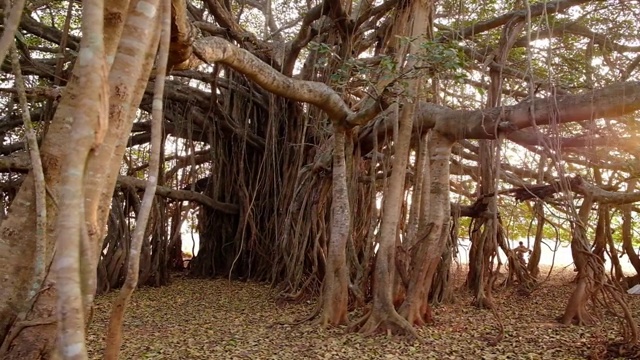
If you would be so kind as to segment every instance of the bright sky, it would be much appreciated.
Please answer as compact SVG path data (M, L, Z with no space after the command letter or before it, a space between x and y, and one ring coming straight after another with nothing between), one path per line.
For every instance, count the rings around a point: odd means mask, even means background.
M567 243L559 246L554 255L553 249L556 245L554 240L546 240L542 250L540 265L559 267L564 267L569 266L571 271L573 262L570 248ZM199 249L199 234L190 232L187 228L183 226L182 239L182 251L191 253L195 242L195 254ZM461 264L467 264L469 259L470 242L467 240L460 240L458 248L458 258L454 260ZM627 276L636 273L627 256L626 256L619 259L623 270ZM519 239L514 241L509 241L511 248L517 247ZM503 262L506 260L505 254L500 250L500 256ZM606 264L607 270L611 263L608 255ZM526 239L523 239L526 245Z

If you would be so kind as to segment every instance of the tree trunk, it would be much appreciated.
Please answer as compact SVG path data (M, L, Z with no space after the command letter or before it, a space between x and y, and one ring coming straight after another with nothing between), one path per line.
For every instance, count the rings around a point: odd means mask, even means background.
M620 262L616 245L613 239L611 225L611 217L608 213L605 219L605 231L607 244L609 248L609 252L612 263L612 271L611 278L614 279L614 283L619 284L621 281L626 282L622 268ZM622 286L625 286L624 282Z
M419 326L431 321L430 309L428 302L428 297L435 272L441 259L448 234L450 217L449 178L450 173L449 168L451 152L453 142L435 130L429 142L430 166L430 187L429 192L423 195L428 196L430 205L427 224L420 230L418 242L414 246L411 254L410 277L406 298L399 310L400 314L412 324Z
M89 262L96 264L116 179L134 116L146 85L157 47L156 18L148 18L135 10L128 16L123 16L129 5L123 1L112 1L105 8L113 14L120 13L105 23L105 47L108 59L115 57L109 79L111 87L109 128L103 142L93 150L87 164L87 170L84 180L86 195L84 210L90 245L95 257ZM8 350L5 359L24 359L39 358L44 354L49 354L54 347L57 326L49 320L55 317L56 288L53 281L57 275L54 269L50 269L39 294L27 294L25 290L32 277L29 260L34 258L33 249L35 214L32 176L28 175L23 183L18 196L11 206L11 215L2 223L0 231L0 260L4 265L0 270L0 277L5 270L12 274L10 284L3 284L3 291L0 295L0 339L8 343L3 346ZM49 234L53 234L53 227L57 220L57 209L56 202L59 198L63 155L68 147L71 115L84 90L72 79L66 89L53 121L43 142L42 154L48 188L54 200L49 201L47 209ZM130 47L124 56L118 56L108 51L117 47L108 41L119 41L113 34L120 33L125 17L127 30L123 32ZM13 323L18 314L25 320ZM54 244L50 240L46 249L52 249ZM149 21L149 26L140 27L140 23ZM6 337L5 329L10 329L11 336ZM51 254L47 254L47 262L51 261ZM5 262L4 255L10 255ZM4 251L5 245L10 251Z
M382 221L379 236L379 246L376 256L375 268L373 276L373 303L371 311L355 324L353 328L359 328L360 333L369 334L387 330L410 334L417 338L417 334L408 322L397 313L393 303L393 282L395 270L395 247L402 202L412 123L412 116L411 105L406 104L403 110L403 114L399 128L399 133L393 165L393 170L383 202L383 210Z
M536 230L533 248L532 253L529 259L528 270L532 277L537 278L540 272L539 268L539 264L541 256L542 245L544 225L545 221L544 214L544 204L541 200L537 200L534 206L534 211L536 215Z
M632 209L632 204L627 204L622 206L622 212L623 222L622 227L623 249L624 252L628 257L637 274L640 274L640 258L634 246L632 231L633 224ZM635 191L637 179L633 179L629 181L627 192Z
M322 306L319 321L322 326L334 326L346 324L348 320L347 314L349 273L347 267L346 248L350 227L350 213L349 196L347 186L347 171L345 159L345 130L338 125L334 124L333 174L331 216L331 232L328 249L327 268L323 283L321 299Z
M125 312L130 298L138 283L140 264L140 254L143 241L147 232L147 226L153 206L160 173L162 143L164 138L162 134L164 117L163 110L163 101L164 85L166 77L170 40L171 11L170 0L162 0L157 6L161 16L161 36L157 66L158 74L154 88L154 98L152 112L152 121L148 179L139 213L136 219L136 226L132 238L125 282L113 304L107 329L106 342L104 356L105 360L117 360L122 342L122 330ZM154 257L159 257L158 253L165 254L164 241L159 240L163 246L156 246ZM164 224L165 211L161 211L160 223ZM165 228L162 226L156 226L155 229ZM166 269L164 261L161 268Z
M401 113L398 122L397 141L394 141L395 153L393 164L393 169L383 202L383 211L379 245L374 276L373 305L371 312L357 323L356 327L361 326L359 331L366 334L384 330L397 331L417 337L417 333L406 319L399 315L393 304L393 283L396 263L395 245L398 234L398 228L405 189L404 185L414 117L420 93L420 84L415 78L407 79L406 97L402 104ZM408 70L419 64L420 43L431 38L433 0L415 0L405 9L397 15L395 35L408 34L413 40L404 51L398 51L399 63L407 62L403 68ZM425 274L420 278L425 279ZM409 57L405 58L404 53Z
M418 147L417 156L415 162L415 172L414 185L412 189L409 217L401 242L399 236L397 240L396 267L397 270L394 287L394 304L397 308L402 304L406 296L406 291L409 281L408 276L410 267L411 255L411 249L418 241L420 226L424 226L423 216L423 200L428 202L428 199L422 199L429 196L428 189L429 180L425 178L429 175L428 134L421 137L418 143Z
M589 325L593 323L593 318L587 310L587 302L592 295L602 283L604 275L604 268L601 261L596 260L597 258L590 250L589 243L586 238L586 226L593 201L592 197L585 197L573 227L573 231L571 243L572 256L576 267L578 271L577 280L577 285L569 299L565 311L560 320L563 324L567 325L573 323L580 325Z

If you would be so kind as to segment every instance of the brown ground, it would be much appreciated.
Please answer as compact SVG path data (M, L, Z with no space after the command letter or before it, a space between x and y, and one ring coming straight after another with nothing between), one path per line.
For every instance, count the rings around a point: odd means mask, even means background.
M421 344L386 335L367 337L346 333L343 328L325 330L311 324L293 325L278 325L277 322L290 321L301 318L311 313L313 303L293 304L276 304L274 290L265 285L217 280L176 279L170 286L161 288L143 288L135 292L125 320L125 334L121 359L369 359L584 359L593 347L607 338L614 339L620 335L618 325L612 318L594 327L559 326L554 320L563 310L573 286L569 283L575 274L570 267L556 271L532 297L525 298L517 295L510 289L505 289L496 296L505 327L505 338L496 346L490 346L485 338L497 335L496 322L491 312L478 310L469 305L472 298L463 291L457 291L455 304L437 307L435 313L436 323L419 330L425 342ZM101 358L108 312L115 293L97 298L94 321L89 330L88 343L91 359ZM640 296L628 297L636 320L640 320Z

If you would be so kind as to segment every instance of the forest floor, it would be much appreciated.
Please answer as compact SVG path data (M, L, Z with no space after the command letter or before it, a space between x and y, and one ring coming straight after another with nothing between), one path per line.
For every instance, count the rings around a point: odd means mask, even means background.
M547 280L544 269L540 288L529 297L518 296L513 289L506 288L494 294L505 329L505 338L498 344L492 347L486 339L498 334L497 322L491 311L477 309L470 305L472 298L465 290L456 290L454 303L434 308L435 324L417 330L424 340L422 344L393 336L383 335L367 337L345 332L345 328L323 329L314 324L286 325L280 324L303 318L311 313L315 304L311 301L296 304L277 302L277 291L264 284L233 281L175 278L169 286L160 288L142 288L135 292L126 313L124 342L120 359L489 359L582 359L587 357L595 346L608 340L614 340L621 335L618 322L610 316L598 325L589 327L561 326L555 320L563 311L574 285L570 282L575 275L572 267L556 269ZM96 310L87 338L91 359L101 359L110 307L117 293L113 292L96 298ZM627 296L636 321L640 321L640 296ZM460 269L456 272L458 284L466 273L466 269Z

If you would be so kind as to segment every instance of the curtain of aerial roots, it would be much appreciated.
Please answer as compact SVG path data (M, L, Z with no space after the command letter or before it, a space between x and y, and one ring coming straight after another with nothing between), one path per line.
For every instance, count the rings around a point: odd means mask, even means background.
M331 153L326 147L334 147L335 138L331 137L323 141L315 152L316 159L310 158L308 164L299 171L297 184L292 192L293 200L288 207L284 223L283 236L276 255L282 259L279 277L285 280L283 290L283 298L291 301L300 300L318 291L327 273L327 258L331 250L330 243L333 182L338 180L332 178L333 170L315 165L323 161L323 156ZM371 223L375 217L375 162L366 161L361 158L357 149L354 154L352 134L348 131L344 135L344 155L345 177L348 197L349 209L346 213L349 217L349 235L344 243L338 246L346 248L346 262L348 266L350 299L363 303L368 290L367 286L373 243ZM320 304L314 315L320 312Z
M147 231L149 235L144 237L140 257L140 263L139 284L152 286L156 287L165 285L169 282L168 259L168 247L169 239L167 223L166 199L157 197L151 212Z
M453 299L453 290L449 283L451 274L451 267L453 263L453 258L457 255L457 251L459 224L459 214L452 214L449 236L446 239L440 261L434 275L433 282L429 296L429 301L434 304L439 304L451 302Z
M586 237L586 226L593 203L592 196L585 197L573 224L572 231L571 247L573 259L578 272L576 286L560 319L563 324L573 324L586 325L593 324L596 319L593 314L588 311L587 307L589 299L596 301L598 295L602 294L603 301L594 303L594 305L601 304L614 313L618 308L622 312L625 340L627 344L637 344L638 338L637 328L629 307L619 286L614 286L605 272L603 258L590 250L590 244ZM602 226L606 226L606 221L602 221ZM621 347L619 351L625 351Z
M105 293L112 289L122 286L126 271L125 265L128 257L130 245L131 237L129 222L129 213L137 214L140 204L140 200L136 193L135 189L124 188L120 191L116 191L112 200L112 204L107 226L107 232L102 245L101 256L98 265L97 276L97 294Z
M122 187L121 191L115 192L107 225L107 233L103 241L101 255L98 266L97 294L105 293L112 289L119 288L123 285L126 274L126 265L128 260L131 241L130 222L138 217L141 201L136 188ZM171 234L175 234L175 229L168 229L167 224L166 199L157 197L149 217L146 235L143 239L140 256L139 285L159 286L166 285L169 281L169 273L171 260L168 252L171 239ZM177 223L181 223L178 218Z
M490 217L482 217L474 219L471 233L472 248L470 254L470 268L467 280L467 285L474 293L476 306L493 308L493 302L491 292L500 264L497 269L493 269L493 263L498 254L498 246L502 247L508 256L510 273L519 279L522 289L529 289L533 287L532 280L527 270L510 250L506 241L499 219L496 190L499 176L500 155L494 155L496 140L480 140L480 173L481 181L478 194L488 206ZM498 64L504 64L509 52L525 24L524 20L515 22L508 22L503 29L495 59ZM487 108L501 106L502 88L502 74L499 69L493 68L489 70L490 84L487 101Z
M181 231L182 226L191 207L192 206L183 207L181 202L176 202L170 217L170 222L169 241L167 249L168 253L167 258L167 265L169 270L174 271L183 271L188 263L183 256L182 246L183 242ZM185 211L184 217L183 215L183 211ZM192 252L190 248L188 252Z
M279 282L288 276L283 258L272 259L283 255L282 242L283 226L293 194L293 185L306 147L292 145L305 143L304 136L307 127L300 124L300 110L297 105L272 95L227 68L230 88L221 88L213 111L216 119L212 122L207 138L212 154L211 172L205 194L218 201L238 205L240 214L226 214L203 206L199 213L200 250L190 265L190 272L197 276L223 276ZM235 91L236 86L250 91ZM299 244L288 244L298 250Z
M544 208L544 204L543 200L536 200L532 210L536 217L536 225L535 238L532 251L527 268L533 278L537 278L540 272L539 267L539 263L541 258L542 248L543 232L545 223ZM537 184L544 184L544 175L548 156L546 152L543 152L540 156L538 165Z
M448 233L449 207L449 164L452 142L435 131L429 143L430 169L430 182L428 196L425 189L415 196L429 197L429 211L424 210L425 217L416 221L417 213L412 214L414 219L404 235L411 235L414 231L418 234L412 239L406 237L405 241L416 241L410 250L409 271L404 277L407 282L406 294L400 307L397 312L393 301L400 299L394 286L398 280L396 276L396 250L400 222L404 223L403 208L405 189L405 179L416 100L422 93L421 83L409 78L407 83L399 112L397 136L394 140L394 149L393 166L388 184L384 191L381 222L378 240L379 247L376 255L375 268L373 272L373 303L370 311L352 326L365 334L380 331L396 331L418 337L412 324L422 324L429 320L429 310L427 300L432 279L442 253L442 241ZM397 23L401 26L394 30L398 34L409 34L416 43L409 44L405 51L398 51L398 54L417 54L418 43L428 38L431 31L431 14L433 2L428 1L416 1L398 15ZM417 58L412 58L405 63L405 59L400 56L399 62L409 69L418 64ZM426 162L423 156L420 161L423 167ZM400 262L400 270L404 270L405 266ZM425 187L423 182L416 188ZM417 207L422 201L417 199Z
M373 267L375 230L379 223L379 218L376 203L377 190L376 186L377 168L377 161L365 160L362 157L358 148L353 151L353 139L348 137L346 155L349 192L351 208L351 231L347 244L347 261L350 272L350 299L354 300L350 309L354 306L365 306L365 301L371 294L371 272Z
M497 253L497 234L499 230L495 216L484 216L472 219L471 228L471 247L469 257L469 272L467 278L467 287L473 291L476 305L482 308L494 308L491 292L493 284L492 280L494 271L492 259ZM495 180L494 141L481 140L479 149L481 180L478 195L487 205L490 214L495 214L490 211L497 211L497 205L493 194L495 186Z

